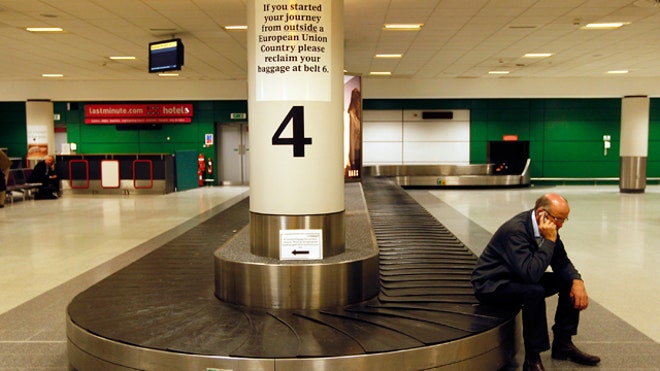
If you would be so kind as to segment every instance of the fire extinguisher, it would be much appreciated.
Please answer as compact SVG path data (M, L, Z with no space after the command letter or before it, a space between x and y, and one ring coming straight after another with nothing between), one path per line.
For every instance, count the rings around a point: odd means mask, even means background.
M206 173L206 180L210 186L211 185L213 184L213 161L211 157L209 157L207 161Z
M205 157L204 155L200 153L198 157L198 185L203 187L204 183L205 161Z

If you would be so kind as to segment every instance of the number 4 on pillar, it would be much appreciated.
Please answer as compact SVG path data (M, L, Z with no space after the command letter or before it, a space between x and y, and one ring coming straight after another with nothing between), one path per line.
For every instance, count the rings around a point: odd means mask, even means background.
M293 145L293 157L305 157L305 145L312 145L312 138L305 137L304 130L304 106L293 106L285 117L272 137L272 145ZM293 125L293 135L289 138L282 137L282 134L286 128L292 121Z

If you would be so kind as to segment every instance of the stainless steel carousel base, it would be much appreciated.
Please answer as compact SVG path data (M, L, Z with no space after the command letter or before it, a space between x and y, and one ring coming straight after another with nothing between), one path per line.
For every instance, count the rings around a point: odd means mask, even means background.
M522 174L505 174L497 173L493 164L449 165L381 165L364 167L364 174L381 177L389 177L397 184L403 186L436 187L516 187L527 186L531 185L530 170L531 159L527 159Z
M498 370L512 359L519 345L517 312L480 306L474 297L469 280L476 258L458 239L389 179L367 178L362 184L352 183L346 186L346 229L347 251L351 243L373 245L374 236L378 245L378 279L376 296L356 303L318 308L262 308L225 302L215 297L214 253L220 246L235 243L245 231L249 220L248 201L243 201L194 228L148 255L79 294L66 309L69 363L72 370L371 370ZM360 287L365 282L353 282L350 286Z
M275 259L280 259L280 230L320 230L322 235L322 257L331 257L343 253L345 249L345 215L343 210L339 212L314 215L279 215L263 214L250 212L250 231L249 238L250 254Z
M471 337L431 346L381 353L309 358L257 358L233 357L198 354L191 354L138 347L107 339L87 332L77 326L68 318L67 323L69 363L77 370L191 370L207 371L224 370L256 370L269 371L332 370L353 371L376 370L498 370L509 362L517 351L515 330L520 327L513 318L494 329Z
M378 251L371 233L362 234L362 239L353 238L347 244L347 248L344 253L320 260L302 261L286 261L249 254L249 232L244 230L227 244L215 252L215 293L220 300L242 306L261 308L284 308L295 309L320 308L345 305L368 300L377 295L379 287L378 274ZM370 227L366 220L348 217L349 222L355 225L360 224L368 231Z

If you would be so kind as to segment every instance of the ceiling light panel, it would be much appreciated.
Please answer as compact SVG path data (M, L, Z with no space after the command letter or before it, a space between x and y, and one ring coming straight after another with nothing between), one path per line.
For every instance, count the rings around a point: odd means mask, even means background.
M384 29L388 30L399 31L420 31L423 26L424 25L420 23L414 24L416 23L406 24L400 23L402 24L386 24L384 25Z
M375 58L394 59L398 58L402 58L402 54L377 54L376 53Z
M34 32L37 33L42 32L46 33L51 32L63 32L65 31L61 28L57 27L27 27L26 30L30 32Z
M546 58L552 56L552 53L527 53L522 57L531 58Z
M609 22L607 23L591 23L581 27L581 29L588 30L610 30L619 28L625 25L631 24L628 22Z
M226 25L228 26L224 26L224 29L229 31L242 30L247 30L248 26L246 25Z

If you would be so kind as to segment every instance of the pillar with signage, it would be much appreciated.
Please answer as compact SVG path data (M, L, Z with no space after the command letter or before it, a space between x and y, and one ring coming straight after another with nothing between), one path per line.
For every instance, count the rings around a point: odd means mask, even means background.
M31 166L48 155L55 153L54 107L52 101L48 100L28 100L26 103L26 123L28 147L27 159Z
M343 2L339 0L256 0L248 2L248 62L250 145L250 225L215 252L215 295L221 300L249 307L292 309L322 308L361 302L377 295L379 290L378 251L365 212L345 213L344 185L345 155L343 148L344 133L343 28ZM356 204L351 202L348 210L355 210Z
M250 249L253 254L283 260L317 260L342 253L344 249L344 181L343 154L343 2L328 0L302 1L280 0L257 0L248 2L248 65L251 168L250 189Z
M649 121L650 100L648 96L627 96L622 99L621 118L620 170L620 181L619 183L620 191L624 193L641 193L645 192L648 145Z

